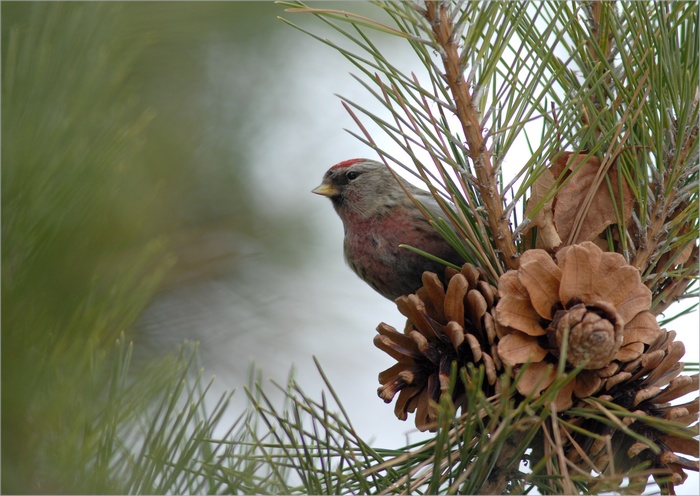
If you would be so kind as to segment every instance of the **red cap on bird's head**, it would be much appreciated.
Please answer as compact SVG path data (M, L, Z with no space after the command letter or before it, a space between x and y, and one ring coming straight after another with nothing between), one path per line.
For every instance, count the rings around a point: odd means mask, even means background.
M343 161L331 167L332 170L336 170L341 169L352 166L353 165L360 162L366 161L366 159L358 158L354 158L356 159L351 159Z

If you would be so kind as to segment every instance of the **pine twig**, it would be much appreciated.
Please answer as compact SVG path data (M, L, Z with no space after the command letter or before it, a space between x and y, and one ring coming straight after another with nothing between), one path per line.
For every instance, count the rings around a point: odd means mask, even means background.
M508 219L504 212L495 169L492 164L491 153L485 144L477 109L473 103L469 87L463 75L455 32L445 3L434 1L426 1L423 15L433 28L433 33L440 52L445 70L444 76L448 84L456 105L456 113L461 125L468 147L469 156L473 161L477 179L476 183L484 201L489 226L492 231L495 244L503 255L503 260L507 268L518 268L517 250L513 238Z

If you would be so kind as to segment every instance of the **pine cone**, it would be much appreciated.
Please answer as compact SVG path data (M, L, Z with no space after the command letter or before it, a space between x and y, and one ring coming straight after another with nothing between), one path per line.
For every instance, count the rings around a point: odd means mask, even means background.
M684 426L697 422L699 402L697 397L684 404L673 406L669 403L688 393L697 392L699 384L699 375L679 376L684 365L679 361L685 350L681 342L674 341L676 333L663 331L641 356L631 362L617 366L618 371L607 381L606 388L598 398L629 410L635 416L621 417L621 422L634 432L651 441L660 448L660 453L655 453L648 443L636 439L619 428L594 420L586 420L580 417L572 419L574 423L598 437L596 441L589 435L576 434L567 436L569 440L567 458L585 470L599 472L609 481L616 475L620 478L629 475L641 493L652 470L655 479L665 494L674 494L674 486L683 483L687 477L684 469L698 471L699 443L691 437L692 433L681 434L678 428L664 431L662 423L648 422L649 418L671 420ZM629 474L630 470L644 462L648 463L647 469L634 474ZM604 449L608 442L614 452ZM600 489L617 489L614 487L604 487L601 482ZM683 454L696 458L690 460ZM580 406L588 406L582 401ZM697 423L694 430L697 435ZM589 488L594 491L600 488Z
M657 339L661 332L653 315L648 311L651 304L651 291L642 283L638 270L626 263L622 255L603 251L591 241L562 248L557 254L556 263L546 251L537 249L523 252L519 269L506 272L499 281L500 300L496 308L498 354L504 364L512 366L514 376L523 364L530 362L516 386L522 395L538 395L554 380L562 346L566 340L567 348L566 360L569 371L580 365L584 368L572 382L562 389L555 401L559 411L564 411L573 405L574 398L587 398L618 380L615 375L620 366L638 359L649 345Z
M592 242L564 247L556 254L556 262L544 250L530 250L522 253L520 269L504 273L499 282L499 300L496 308L497 352L504 364L512 366L514 377L525 362L530 362L516 385L522 395L538 395L553 382L563 345L567 346L566 359L567 370L583 367L574 380L560 390L554 404L569 423L579 427L575 431L563 429L567 458L584 470L604 475L599 489L616 490L611 486L601 485L629 475L642 490L651 470L665 493L673 494L673 487L686 479L684 469L698 470L698 442L692 438L692 431L665 428L661 421L645 421L651 418L669 420L688 426L698 420L698 400L672 407L669 402L698 389L698 375L677 377L682 370L683 343L673 341L676 332L661 330L650 312L651 292L641 281L638 270L627 264L621 255L603 251ZM613 425L578 415L582 409L598 408L598 416L610 418L617 406L634 413ZM647 470L630 475L629 470L643 462L648 462ZM657 454L643 439L650 441L661 449ZM635 439L626 428L644 437ZM575 403L579 413L567 412Z
M396 301L399 311L408 318L403 334L383 322L376 328L379 333L374 339L375 345L396 359L398 363L379 374L378 396L388 403L399 393L395 408L395 415L402 420L406 420L409 413L416 412L415 425L420 430L435 429L437 414L434 404L449 387L452 364L456 362L458 370L469 363L485 365L487 395L495 394L497 386L497 375L503 366L495 353L496 333L493 318L490 312L497 299L497 290L486 281L486 277L474 266L466 263L459 273L450 268L446 269L447 292L436 274L429 272L423 274L423 286L414 294L400 297ZM462 406L465 400L464 387L458 380L452 398L456 407Z
M564 343L568 341L567 361L574 366L583 365L584 369L592 370L599 369L608 365L614 358L620 349L622 342L624 325L620 316L612 305L605 302L600 302L596 305L577 304L566 310L558 310L555 314L549 328L554 330L555 350L559 350Z

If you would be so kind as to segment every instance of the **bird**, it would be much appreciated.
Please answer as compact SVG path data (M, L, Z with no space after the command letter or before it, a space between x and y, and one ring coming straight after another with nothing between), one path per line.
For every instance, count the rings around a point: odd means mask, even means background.
M415 293L422 285L422 275L424 271L430 271L442 276L445 266L399 245L406 244L461 267L463 260L457 252L426 218L398 182L428 210L438 216L445 216L434 198L430 193L410 184L392 173L385 164L369 159L358 158L344 161L330 167L323 177L322 183L311 192L329 198L344 227L344 258L349 267L364 281L380 294L393 301L402 296Z

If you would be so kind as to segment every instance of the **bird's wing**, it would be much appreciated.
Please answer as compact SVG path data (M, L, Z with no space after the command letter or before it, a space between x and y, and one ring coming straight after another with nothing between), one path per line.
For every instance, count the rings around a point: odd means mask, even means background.
M435 199L429 192L421 191L421 193L415 195L418 200L433 214L438 217L445 219L446 215Z

